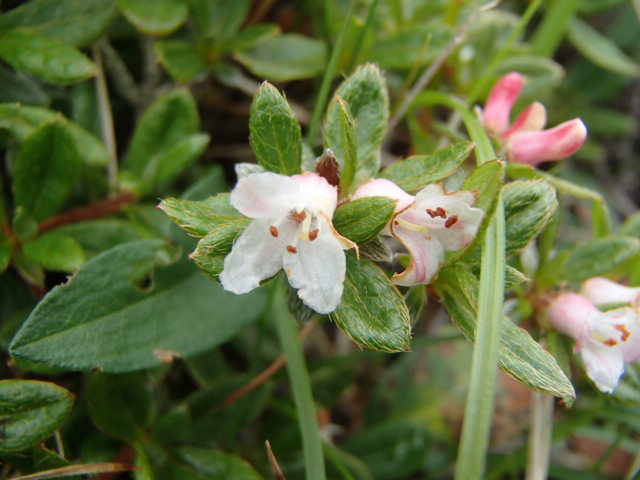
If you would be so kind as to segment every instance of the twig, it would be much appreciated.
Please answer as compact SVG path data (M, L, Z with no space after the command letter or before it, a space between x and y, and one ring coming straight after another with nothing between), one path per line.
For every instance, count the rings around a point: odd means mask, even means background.
M260 386L279 371L286 363L286 359L284 355L281 355L257 376L248 383L225 398L219 405L221 407L226 407L231 405L246 395ZM301 341L304 341L311 332L315 326L315 322L311 321L305 325L300 334Z
M258 2L258 4L254 11L246 22L245 27L259 23L266 15L269 11L275 2L275 0L262 0L262 2Z
M113 118L107 85L103 67L102 56L99 44L95 44L92 48L93 56L96 67L96 75L95 79L98 101L98 106L103 139L109 155L108 166L108 178L110 186L113 192L117 188L118 180L118 165L116 144Z
M531 417L531 428L529 436L529 455L526 473L526 480L547 480L552 438L553 414L554 408L553 397L537 392L532 392L533 406Z
M266 444L266 448L269 461L275 476L276 480L286 480L286 479L280 467L274 454L269 441L267 439Z
M43 471L32 474L16 477L12 480L42 480L62 477L109 472L115 472L132 471L136 469L135 465L116 463L94 463L92 464L74 465L58 468Z
M43 222L39 228L40 234L63 225L80 222L84 220L99 219L118 212L122 210L127 205L135 201L137 197L133 192L125 191L114 197L108 198L100 202L64 213L56 215Z
M499 0L494 0L478 8L460 28L456 35L435 60L423 73L404 99L389 122L388 133L389 138L402 117L404 116L411 105L420 92L424 90L446 60L466 38L470 27L478 14L494 8L498 5Z

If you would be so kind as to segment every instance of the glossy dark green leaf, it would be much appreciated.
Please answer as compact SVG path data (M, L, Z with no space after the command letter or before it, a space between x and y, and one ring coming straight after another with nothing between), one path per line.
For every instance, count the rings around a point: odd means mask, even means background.
M378 235L391 219L395 211L396 204L394 200L387 197L366 197L349 202L344 204L337 209L334 215L333 222L335 228L341 235L357 243L362 243L371 240Z
M335 311L330 314L331 319L357 343L364 347L383 352L398 352L410 350L411 330L409 313L403 298L397 289L382 271L374 264L367 260L358 260L352 252L347 252L347 271L341 303Z
M0 89L0 102L17 102L29 105L48 105L50 102L50 98L37 83L27 75L4 66L0 64L0 85L2 85L2 89Z
M429 155L421 155L410 157L394 163L380 173L380 177L389 179L406 191L414 193L428 185L443 180L456 171L472 151L474 145L469 142L459 142Z
M260 315L264 306L264 292L256 291L241 297L225 292L218 285L196 271L192 262L185 260L167 268L154 267L158 262L165 263L164 242L157 240L147 240L123 244L93 258L67 283L53 289L40 303L14 338L10 347L13 355L43 362L73 370L90 370L96 368L112 373L133 371L160 365L177 356L184 357L198 353L222 343ZM189 307L185 316L185 305Z
M89 378L87 389L86 401L90 416L96 426L105 433L120 440L132 442L143 440L147 437L145 430L150 424L152 413L152 395L148 379L144 373L112 374L94 373Z
M250 50L238 51L234 52L235 58L248 69L257 76L272 81L280 82L314 77L322 72L326 63L326 48L324 43L319 40L295 34L283 34L263 42Z
M232 1L224 0L188 0L189 5L192 12L193 21L199 36L220 43L227 39L235 34L245 20L251 6L251 0L236 0Z
M271 84L266 82L261 85L252 103L249 124L251 133L250 138L252 147L260 164L267 170L288 175L300 173L302 149L302 139L300 126L284 96Z
M168 479L173 480L261 480L263 477L258 474L249 463L237 456L209 448L186 446L172 450L172 459L168 464L167 469Z
M356 142L358 159L356 171L355 186L376 175L380 167L380 150L386 131L389 113L389 101L385 79L379 69L374 65L368 64L360 68L343 82L336 92L333 100L330 104L328 109L324 127L325 135L325 146L333 150L343 170L347 153L344 148L342 121L343 112L337 99L341 98L348 106L351 116L355 123L355 130L353 134Z
M45 269L72 273L76 271L81 267L85 260L84 252L80 244L71 237L56 232L41 235L33 240L25 243L23 246L23 252L25 256Z
M51 383L32 380L0 380L0 452L15 452L25 450L41 442L53 434L63 423L71 411L73 404L73 395L65 389Z
M625 263L640 252L640 239L632 237L618 236L590 240L576 245L569 251L564 265L556 265L554 271L557 278L570 281L583 281L591 277L602 275Z
M85 80L95 75L95 66L91 60L74 47L46 37L20 30L0 31L0 57L18 70L35 75L45 81L53 84L66 85Z
M162 40L155 43L156 50L159 60L172 77L179 82L188 83L207 73L208 66L204 57L198 51L195 44L189 42L177 40Z
M82 159L72 135L65 123L57 121L42 126L32 133L25 141L14 166L14 184L15 200L17 205L23 207L28 214L38 221L42 221L58 211L66 202L71 194L76 182L80 175Z
M561 397L566 405L571 405L575 399L575 393L572 385L553 357L546 351L524 330L505 318L502 324L502 330L499 355L499 365L504 371L523 384L535 390ZM458 266L453 266L441 270L435 286L447 310L456 324L470 341L474 341L477 312L478 278L466 269Z
M186 0L117 0L118 6L125 17L134 25L144 33L152 35L166 35L177 29L186 21L188 14L188 9Z
M87 46L96 40L103 34L117 14L116 0L33 0L0 15L0 30L11 29L19 29L49 37L62 42L76 46Z
M175 223L190 234L199 237L204 237L215 227L220 224L234 222L242 218L246 218L233 207L230 202L230 195L227 193L222 193L203 201L181 200L183 199L170 198L163 200L158 207L160 209L170 216Z
M506 254L510 255L523 249L532 240L538 236L556 211L558 205L555 188L543 181L516 181L508 184L503 188L503 198L506 222Z
M7 130L18 142L22 142L38 128L47 123L56 121L64 123L72 137L78 151L82 153L82 159L86 164L94 166L105 166L108 162L108 153L102 143L93 135L77 124L68 120L59 112L39 107L22 105L15 103L9 104L0 104L0 130Z

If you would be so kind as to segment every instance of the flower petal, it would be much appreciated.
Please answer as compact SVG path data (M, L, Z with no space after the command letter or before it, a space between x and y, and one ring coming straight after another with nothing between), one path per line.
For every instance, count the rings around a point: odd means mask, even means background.
M547 118L546 109L542 103L538 102L534 102L521 113L511 127L504 133L504 138L507 138L517 132L542 130L546 123Z
M392 224L391 230L393 234L405 247L409 251L411 258L409 266L400 274L394 274L392 279L394 283L404 286L410 286L429 283L438 270L445 257L443 245L440 242L432 238L426 237L424 233L414 231Z
M509 157L513 162L535 165L544 161L552 161L564 159L579 150L586 140L587 130L582 120L576 118L550 129L539 131L528 131L515 133L509 139L507 143Z
M581 355L588 375L600 390L606 393L612 393L617 386L624 371L624 363L622 350L618 348L613 348L598 342L590 342L582 351Z
M375 196L380 196L392 198L397 201L396 211L403 210L414 202L414 197L403 190L392 181L385 179L374 179L360 186L352 197L352 201L361 198Z
M594 326L594 322L599 320L602 314L589 300L582 296L574 293L564 293L555 299L550 305L547 311L548 318L555 329L575 339L577 341L575 351L579 352L583 350L586 344L590 341Z
M635 288L622 285L602 277L595 277L587 280L582 287L580 293L596 305L602 305L618 303L632 303L640 294L640 288Z
M251 174L240 179L231 193L231 202L235 208L245 215L251 218L267 218L276 219L294 208L301 209L303 200L298 182L292 178L271 172Z
M297 253L286 252L283 259L284 269L292 286L298 290L298 295L303 302L318 313L326 314L335 310L339 304L342 296L346 270L346 260L341 243L333 234L331 228L323 219L320 223L320 233L314 241L302 241L297 244Z
M276 274L283 267L282 258L286 248L287 240L294 236L296 226L289 222L283 222L280 227L280 233L277 238L270 235L270 221L261 219L254 221L248 226L235 243L230 254L225 258L223 270L219 278L224 289L237 294L246 293L258 287L260 282Z
M332 217L337 205L337 188L329 184L325 178L315 173L309 172L291 177L299 186L301 202L306 206L315 210L320 210L330 217Z
M497 136L504 134L509 127L511 111L524 86L524 79L522 75L516 72L511 72L498 81L491 92L485 106L482 117L484 126L487 131Z

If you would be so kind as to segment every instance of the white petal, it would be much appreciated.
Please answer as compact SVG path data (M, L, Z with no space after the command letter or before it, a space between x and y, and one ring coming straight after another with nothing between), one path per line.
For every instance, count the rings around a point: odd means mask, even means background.
M281 226L278 238L273 237L270 233L269 229L271 225L269 221L260 219L254 221L248 226L235 243L230 254L225 258L223 271L220 275L220 280L224 289L237 294L246 293L258 287L260 282L276 274L282 267L282 258L286 248L287 238L291 238L293 226L286 222Z
M425 234L400 227L392 226L392 231L395 237L402 242L402 243L409 252L411 256L410 264L404 272L394 275L393 282L399 285L410 286L429 283L436 273L444 259L444 249L439 241L425 237Z
M301 200L305 207L309 208L314 211L322 211L331 219L337 205L337 188L329 184L325 178L310 172L299 175L295 175L291 178L297 182L300 188Z
M292 286L298 290L298 295L305 304L317 312L323 314L329 313L335 310L340 302L343 290L346 268L346 261L341 243L333 234L326 222L320 221L320 235L314 241L301 241L296 245L297 253L286 252L283 263L285 271Z
M632 363L640 360L640 319L636 310L629 307L624 307L617 309L608 311L604 313L601 323L595 326L594 331L604 338L611 338L619 342L618 347L622 350L625 363Z
M388 197L396 200L397 204L396 211L402 210L406 208L414 202L414 197L403 190L390 180L384 179L374 179L364 184L358 188L352 198L354 200L365 197L378 196Z
M602 277L594 277L587 280L582 287L580 293L589 299L596 305L602 305L618 303L632 303L640 294L640 288L635 288L622 285Z
M624 372L624 363L622 349L608 346L598 341L592 341L583 349L581 355L588 375L594 382L600 390L606 393L611 393L617 386L621 377Z
M267 218L276 219L292 209L301 209L302 198L298 182L289 177L270 172L250 174L240 179L231 193L231 202L235 208L245 215L251 218Z

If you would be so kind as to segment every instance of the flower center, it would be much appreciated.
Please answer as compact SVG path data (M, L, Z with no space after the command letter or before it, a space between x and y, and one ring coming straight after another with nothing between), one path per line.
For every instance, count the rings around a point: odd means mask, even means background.
M609 332L594 332L593 335L594 338L604 344L612 347L616 346L622 342L627 342L631 335L631 333L626 325L622 324L614 324L613 327L617 332L607 331ZM620 332L619 336L617 333Z
M296 231L290 243L286 244L286 249L289 253L296 254L298 251L297 245L300 240L305 241L312 241L316 240L320 232L319 228L317 228L317 217L308 210L304 209L300 211L292 210L275 222L270 228L271 235L277 238L280 232L278 228L283 221L287 218L292 218L294 222L298 224Z

